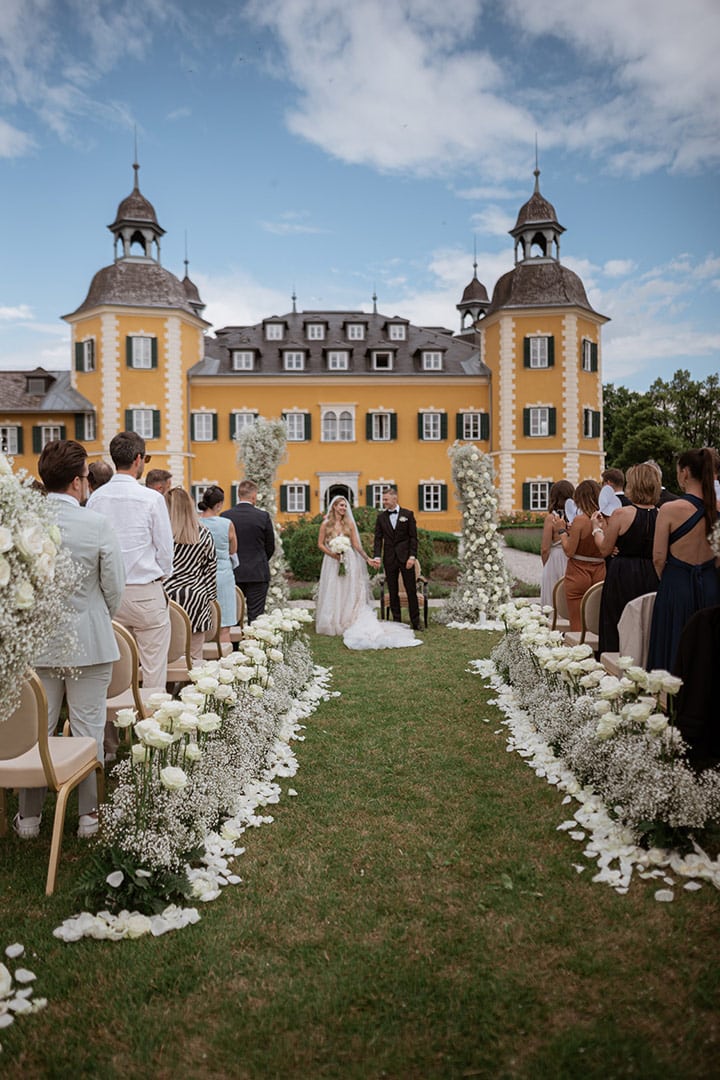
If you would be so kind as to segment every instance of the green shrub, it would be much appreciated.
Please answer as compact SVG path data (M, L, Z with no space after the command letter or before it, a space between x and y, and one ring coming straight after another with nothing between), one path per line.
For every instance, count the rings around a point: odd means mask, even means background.
M507 546L514 549L539 555L541 550L542 534L542 529L520 528L506 530L503 534L505 542Z

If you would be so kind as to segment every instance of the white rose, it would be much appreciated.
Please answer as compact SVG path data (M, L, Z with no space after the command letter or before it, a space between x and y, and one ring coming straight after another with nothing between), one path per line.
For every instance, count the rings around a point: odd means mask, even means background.
M672 695L676 694L682 686L682 681L679 677L673 676L669 674L665 674L662 679L662 690Z
M0 587L6 587L9 582L11 574L10 565L7 559L2 555L0 555Z
M183 770L177 767L168 766L160 771L160 778L161 782L165 788L171 791L175 791L183 789L187 783L187 775Z
M661 713L654 713L647 718L647 728L653 735L657 735L663 732L668 726L668 721L666 716Z
M199 732L207 734L217 731L220 727L222 722L220 717L214 713L209 713L199 716L197 723L197 728Z
M193 712L185 711L175 718L174 725L175 731L182 734L186 734L195 731L198 725L198 716Z
M39 555L34 564L33 569L33 573L36 579L43 583L51 582L54 578L55 570L55 557L43 552Z
M184 749L184 754L185 760L193 763L199 760L202 756L202 752L197 744L193 742L186 745Z
M161 750L170 747L175 740L172 734L163 730L158 728L148 730L140 739L146 746Z
M596 714L600 716L604 716L611 711L611 705L609 701L605 700L594 701L593 707Z
M144 740L147 734L151 732L157 732L161 731L159 723L153 718L140 721L136 724L135 731L137 737Z
M249 692L251 696L258 698L262 697L264 695L264 691L262 687L255 684L249 687Z
M196 681L195 685L198 692L204 695L214 695L220 685L217 679L205 676Z
M137 714L135 709L127 708L118 710L114 720L114 725L119 728L124 729L133 725L136 719Z
M147 762L149 758L149 748L141 743L135 743L131 748L131 755L134 763L139 764Z
M11 549L13 545L12 534L10 530L4 526L0 526L0 554Z
M35 593L33 588L29 581L25 580L21 580L15 587L15 608L22 610L28 610L34 606Z
M21 527L18 531L15 538L15 545L20 553L27 558L34 558L41 554L43 547L44 534L42 528L39 524L32 524Z

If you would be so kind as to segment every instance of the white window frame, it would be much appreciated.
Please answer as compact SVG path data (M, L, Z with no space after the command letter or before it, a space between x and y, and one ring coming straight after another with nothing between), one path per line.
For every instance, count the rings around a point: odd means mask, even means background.
M586 372L592 372L592 348L594 343L587 339L582 339L582 370Z
M438 412L426 412L422 414L423 420L423 441L441 441L442 437L442 413Z
M88 442L93 441L97 438L97 430L96 417L95 413L85 413L83 420L83 440Z
M550 411L549 407L530 407L529 412L529 437L547 437L549 434L549 423Z
M393 370L394 355L392 351L384 350L374 350L372 353L372 361L373 369L379 371L389 371ZM379 362L382 357L383 363ZM385 358L388 362L385 363Z
M276 341L283 340L284 334L284 327L282 323L276 323L270 322L265 324L265 338L269 341Z
M423 504L421 509L425 512L434 513L442 512L442 489L443 485L440 483L422 483Z
M196 507L199 503L207 490L211 487L215 486L213 483L209 482L208 483L192 484L191 489L191 495Z
M426 371L431 371L442 370L442 352L438 350L428 350L422 352L422 368Z
M378 510L383 510L382 496L391 486L390 482L376 483L368 483L370 495L369 505Z
M254 369L254 353L250 350L232 350L232 367L234 371L248 371Z
M390 341L405 341L407 338L407 328L405 324L397 323L390 323L388 326L388 336Z
M131 368L141 370L148 370L152 368L152 345L153 337L145 335L131 335Z
M0 448L3 453L10 455L18 455L19 438L18 440L19 425L4 425L0 427Z
M371 414L372 418L372 441L391 441L392 421L392 414L387 412L375 412Z
M288 442L306 442L305 435L306 413L293 411L285 414L285 420Z
M322 409L321 422L321 442L355 442L355 415L354 410L346 406L327 406Z
M328 370L348 370L349 366L349 350L330 350L327 355L327 364Z
M599 410L595 410L589 407L583 408L583 437L587 439L597 438L598 436L593 434L593 420L594 416L599 415Z
M304 513L307 511L306 498L306 484L286 483L286 511L289 513Z
M81 357L81 370L84 372L91 372L95 370L95 338L88 338L81 341L82 356Z
M544 511L548 510L551 481L529 481L529 509L532 511Z
M238 410L232 412L233 422L233 439L236 440L243 429L255 423L257 416L252 410Z
M306 323L306 331L308 340L316 341L325 339L325 325L322 323Z
M142 438L146 440L152 439L154 430L153 417L153 408L131 408L132 422L132 430Z
M346 327L346 335L348 339L356 341L365 339L365 324L361 323L348 323Z
M530 369L540 369L549 367L549 346L548 348L549 337L544 335L529 336Z
M192 413L191 421L192 425L192 433L193 441L200 442L214 442L213 433L215 414L211 412L201 411L197 411Z
M305 355L302 351L296 350L285 350L283 353L283 366L285 371L301 371L305 369Z
M480 412L463 412L462 419L463 440L472 441L478 441L481 437L481 418L483 414Z

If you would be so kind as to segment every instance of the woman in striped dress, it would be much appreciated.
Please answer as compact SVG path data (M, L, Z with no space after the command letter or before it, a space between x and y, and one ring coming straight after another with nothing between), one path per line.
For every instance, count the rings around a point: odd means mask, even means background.
M191 644L191 657L193 661L202 662L204 634L211 624L212 618L210 601L217 598L216 570L217 559L213 538L207 529L200 529L194 505L188 494L180 486L170 490L165 496L174 538L173 573L164 583L165 593L188 613L192 629Z

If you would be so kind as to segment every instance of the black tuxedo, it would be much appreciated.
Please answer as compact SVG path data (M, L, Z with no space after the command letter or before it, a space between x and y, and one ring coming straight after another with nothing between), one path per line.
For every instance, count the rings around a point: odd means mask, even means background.
M401 611L399 597L399 576L402 575L408 598L408 605L411 623L414 629L420 629L419 607L417 597L415 567L407 569L406 564L410 557L416 557L418 546L416 521L411 510L398 506L398 519L394 529L391 523L389 511L383 511L378 514L376 522L374 540L374 558L382 557L394 621L401 621Z
M236 529L238 565L234 570L235 581L246 596L248 623L264 612L270 577L269 560L275 549L275 540L272 522L269 514L248 502L242 502L223 512L221 516L230 520Z

